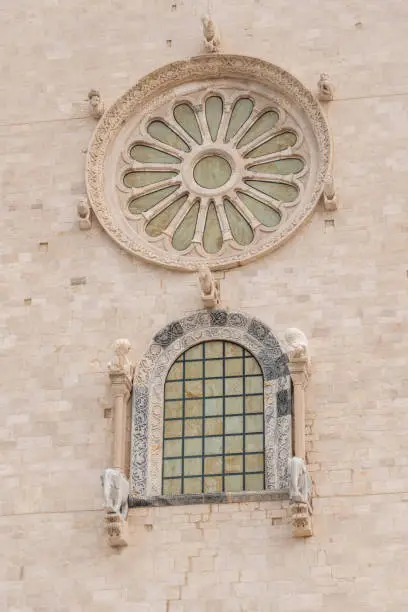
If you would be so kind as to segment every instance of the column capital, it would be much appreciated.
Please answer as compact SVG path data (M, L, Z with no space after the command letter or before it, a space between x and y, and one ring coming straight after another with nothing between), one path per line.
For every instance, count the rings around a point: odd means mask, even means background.
M289 357L288 366L292 381L294 385L299 385L306 389L309 379L311 372L310 360L306 357Z

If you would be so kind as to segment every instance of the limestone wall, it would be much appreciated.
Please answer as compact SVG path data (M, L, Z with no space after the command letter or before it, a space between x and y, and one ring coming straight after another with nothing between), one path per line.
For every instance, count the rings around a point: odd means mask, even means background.
M335 175L342 207L331 222L320 208L295 238L266 258L224 274L221 284L223 305L259 317L279 335L288 326L300 327L309 337L314 369L309 390L307 451L316 490L313 539L293 541L285 505L277 502L131 510L130 519L131 545L119 554L107 547L103 539L99 473L109 463L111 448L110 396L106 365L114 338L126 336L133 342L135 360L142 355L154 333L169 321L201 307L195 277L150 266L123 253L95 222L88 233L78 230L75 204L84 192L84 156L95 123L87 111L87 90L99 87L108 105L143 75L167 62L200 53L200 20L207 3L175 0L102 0L98 2L3 0L1 7L0 149L1 161L1 382L0 610L24 612L130 611L137 612L345 611L406 611L408 559L408 478L407 269L408 72L406 58L407 5L399 0L300 2L293 0L213 0L213 13L222 31L225 51L258 56L281 66L314 90L321 71L331 73L337 97L328 110L335 146Z

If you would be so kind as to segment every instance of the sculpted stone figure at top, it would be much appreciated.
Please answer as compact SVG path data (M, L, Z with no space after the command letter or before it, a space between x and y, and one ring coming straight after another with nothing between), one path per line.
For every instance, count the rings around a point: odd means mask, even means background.
M201 295L205 308L213 308L219 305L220 301L219 284L214 278L214 277L208 266L201 266L198 274L201 291Z
M333 100L334 96L334 87L332 83L328 74L322 73L318 82L318 99L321 101L329 101Z
M101 475L101 483L103 488L104 498L104 506L107 512L117 514L121 514L124 520L126 521L128 510L129 483L119 468L106 468Z
M289 481L289 496L291 502L306 503L310 506L312 489L312 482L309 475L304 460L298 457L293 457L288 461Z
M220 38L219 33L217 27L213 21L209 15L202 17L203 32L204 38L204 46L207 52L212 53L216 53L220 51Z
M100 119L104 112L104 104L99 91L93 89L88 92L90 115L96 119Z
M285 340L288 348L287 352L290 359L305 359L309 360L308 347L308 342L306 337L304 333L300 330L296 328L288 328L285 333Z
M130 340L124 339L117 339L114 345L115 355L113 360L108 363L108 369L110 373L124 373L131 380L133 379L134 371L134 366L130 360L127 356L131 348Z

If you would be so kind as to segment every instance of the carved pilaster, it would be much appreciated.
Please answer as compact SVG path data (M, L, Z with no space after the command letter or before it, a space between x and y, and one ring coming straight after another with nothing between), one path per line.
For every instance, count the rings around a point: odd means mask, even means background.
M294 454L301 459L305 460L305 422L306 400L306 388L308 383L310 372L310 359L308 349L308 343L305 335L299 330L295 328L286 330L285 339L288 346L287 354L289 359L288 365L292 380L294 389L293 405L294 417Z

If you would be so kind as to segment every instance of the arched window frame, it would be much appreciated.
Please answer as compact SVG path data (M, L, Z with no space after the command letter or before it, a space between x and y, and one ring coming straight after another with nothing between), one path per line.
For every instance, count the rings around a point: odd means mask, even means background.
M288 460L292 455L292 409L290 375L287 357L276 338L268 327L258 320L242 313L215 310L199 312L171 323L157 333L140 363L134 378L132 420L132 442L130 466L130 497L142 499L161 496L162 484L163 420L165 379L172 364L182 353L200 342L218 339L237 343L253 354L261 367L264 379L265 473L265 489L274 492L286 492L288 487Z

